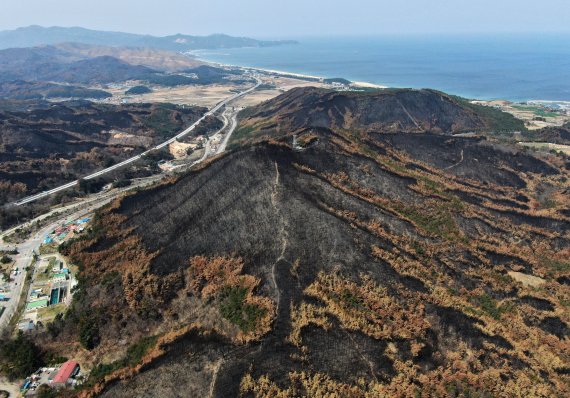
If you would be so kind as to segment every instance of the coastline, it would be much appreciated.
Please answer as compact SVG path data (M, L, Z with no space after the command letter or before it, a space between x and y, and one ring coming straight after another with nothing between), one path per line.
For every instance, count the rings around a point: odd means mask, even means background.
M194 59L204 63L220 67L244 70L251 70L269 74L277 75L283 77L293 77L306 80L316 80L321 82L327 79L331 79L331 77L326 77L293 72L290 72L272 69L268 69L256 67L248 67L222 63L198 57L196 53L189 52L184 54L186 54ZM351 81L351 85L355 87L366 88L386 89L390 88L389 86L376 84L374 83L358 81ZM340 78L339 75L333 78Z
M186 52L188 56L208 63L306 79L345 78L353 82L353 87L370 88L410 88L415 89L430 88L468 99L487 101L504 100L514 103L537 103L541 105L569 109L570 93L565 84L555 81L556 77L565 78L559 64L554 72L548 69L548 76L555 74L549 79L544 78L546 71L540 68L519 67L507 61L542 61L535 56L528 57L511 50L509 46L493 48L482 52L483 56L480 62L460 62L454 67L455 58L449 58L450 53L444 51L441 60L436 59L426 65L418 62L418 51L428 51L423 47L418 47L415 40L400 42L404 47L396 51L381 40L364 43L358 40L350 40L332 45L330 40L312 39L308 38L293 50L271 50L247 49L242 52L226 51L195 50ZM448 45L447 41L435 40L433 44L446 44L443 48L456 51L465 56L472 55L470 51L457 47L457 43ZM382 53L383 49L388 51L384 57L363 54ZM508 56L506 60L494 59L496 54ZM481 44L489 43L486 39L480 39ZM375 61L381 62L375 69ZM500 45L506 45L511 42L507 41Z
M196 52L188 52L184 54L194 59L207 64L220 67L238 69L243 71L248 70L283 77L290 77L299 79L324 83L324 80L329 79L342 78L340 75L333 78L295 72L289 72L280 70L256 67L244 66L228 64L210 60L200 57L200 54ZM483 98L471 98L459 95L462 97L474 103L478 102L485 103L489 106L496 102L504 102L504 105L517 104L532 106L544 106L556 108L570 112L570 101L566 100L541 100L537 99L515 100L510 100L502 98L485 99ZM351 88L372 89L376 89L380 90L392 88L397 88L394 86L382 85L374 83L362 81L350 81Z

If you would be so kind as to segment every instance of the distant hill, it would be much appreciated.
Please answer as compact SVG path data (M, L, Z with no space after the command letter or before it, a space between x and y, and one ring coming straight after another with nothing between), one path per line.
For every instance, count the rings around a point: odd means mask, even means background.
M7 99L25 100L36 99L71 98L94 99L100 99L112 97L112 94L102 90L91 89L69 85L41 82L29 82L21 81L4 82L0 82L0 98Z
M421 133L428 132L447 134L482 131L525 130L523 122L510 115L492 108L473 105L466 100L433 90L389 89L370 92L346 92L309 87L293 89L273 99L244 111L240 120L240 126L233 139L254 140L259 137L289 134L308 128L324 128L338 130Z
M67 42L71 42L95 45L139 47L146 47L166 50L185 51L200 49L238 48L243 47L262 47L297 43L293 41L263 41L242 37L236 37L220 34L205 36L193 36L180 34L162 37L116 32L99 31L76 27L52 27L31 26L0 32L0 49L19 47L29 47L43 45L52 45Z
M149 87L140 85L131 88L125 92L125 94L130 95L139 95L151 93L152 91Z
M51 47L38 47L36 48L17 48L2 50L0 52L0 80L5 81L16 80L20 79L27 80L36 80L29 77L40 76L48 71L52 71L64 64L69 64L86 58L76 55Z
M204 63L196 59L175 52L156 49L144 48L132 48L92 45L79 43L62 43L55 46L57 48L67 52L85 57L111 56L133 65L142 65L153 69L174 72L197 67L203 65Z
M105 83L142 78L156 71L141 65L132 65L113 57L105 56L90 58L72 53L50 46L45 47L23 48L0 50L0 81L24 80L29 81L49 81L73 83Z
M528 132L524 134L525 139L535 141L539 141L552 143L564 145L570 145L570 122L568 122L562 126L558 127L546 127L542 129Z
M119 81L124 81L134 79L142 79L146 76L155 72L154 70L143 66L132 65L110 56L103 56L90 59L82 60L66 65L59 70L44 73L41 80L45 80L62 81L72 83L109 83Z
M26 81L31 82L57 82L73 84L105 84L130 80L141 80L153 84L168 86L218 83L230 78L237 83L250 80L236 76L242 72L229 69L208 66L194 61L179 54L165 51L116 48L116 52L107 50L114 48L67 44L60 46L44 46L28 48L17 48L0 50L0 82ZM175 70L185 73L178 75ZM102 55L98 54L112 54L118 56ZM148 67L155 64L156 68Z

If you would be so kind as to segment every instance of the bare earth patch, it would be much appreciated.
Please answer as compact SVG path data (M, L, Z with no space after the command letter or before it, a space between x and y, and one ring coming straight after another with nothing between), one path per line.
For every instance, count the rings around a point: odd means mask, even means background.
M545 281L545 280L539 277L534 276L522 273L521 272L509 271L508 274L511 278L521 283L525 286L538 287L546 282Z
M196 144L191 144L178 142L174 142L169 145L169 150L172 155L173 156L177 159L181 159L187 156L188 147L194 149L196 146Z

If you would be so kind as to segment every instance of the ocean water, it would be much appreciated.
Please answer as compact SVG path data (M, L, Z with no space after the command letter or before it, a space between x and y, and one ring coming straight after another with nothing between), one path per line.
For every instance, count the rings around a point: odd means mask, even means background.
M469 98L486 99L505 99L515 101L539 100L570 101L570 35L547 34L538 36L527 35L511 36L470 36L448 37L441 36L419 37L298 38L300 44L262 48L250 48L198 51L194 53L198 58L218 63L275 70L327 77L343 77L353 81L360 81L393 87L432 88Z

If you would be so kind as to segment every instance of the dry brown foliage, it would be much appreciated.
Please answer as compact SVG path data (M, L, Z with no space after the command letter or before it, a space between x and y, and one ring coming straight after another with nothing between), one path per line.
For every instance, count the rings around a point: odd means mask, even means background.
M190 267L188 268L186 277L187 283L187 287L202 298L207 299L214 296L224 288L229 287L238 287L247 289L247 293L244 300L245 304L253 305L265 310L265 314L261 320L257 324L255 329L247 332L242 331L236 336L236 340L243 343L256 340L260 338L271 330L271 326L275 315L275 307L273 303L269 298L261 296L255 294L255 291L261 280L251 275L242 275L244 264L242 258L224 257L215 257L195 256L190 259Z
M387 289L377 286L368 276L362 276L360 283L355 283L337 274L320 272L316 280L305 290L305 294L316 298L325 303L325 311L339 319L343 327L350 330L357 330L377 339L410 339L422 336L429 325L424 317L424 306L419 302L412 302L400 303L388 293Z

